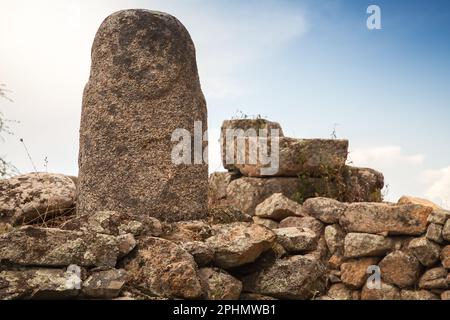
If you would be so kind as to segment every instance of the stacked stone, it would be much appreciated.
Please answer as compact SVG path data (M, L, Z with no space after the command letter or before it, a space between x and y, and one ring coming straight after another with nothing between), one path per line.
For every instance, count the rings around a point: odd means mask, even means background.
M274 193L280 193L289 198L301 203L311 197L328 197L344 202L378 202L382 200L381 191L384 185L384 178L382 174L372 169L352 167L346 165L348 153L348 141L335 139L297 139L285 137L281 127L278 123L260 119L251 120L247 119L224 121L221 131L222 163L228 172L215 172L210 176L209 207L232 205L253 217L256 206ZM247 156L251 153L249 138L244 138L245 144L240 144L235 136L227 142L227 130L248 133L252 130L258 134L261 129L267 130L270 136L270 130L278 130L279 154L279 163L277 173L270 175L265 175L262 169L271 166L261 164L260 158L256 163ZM244 154L243 163L239 163L238 152ZM270 154L270 137L268 147ZM235 152L229 153L233 147ZM243 146L244 150L237 149Z

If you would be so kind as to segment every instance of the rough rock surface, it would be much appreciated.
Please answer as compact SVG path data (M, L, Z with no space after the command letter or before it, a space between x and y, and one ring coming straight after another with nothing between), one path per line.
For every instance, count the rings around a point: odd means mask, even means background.
M344 245L345 233L342 229L338 224L333 224L335 225L329 225L325 228L324 232L324 236L327 246L328 249L332 255L336 253L341 254L343 253L344 249Z
M279 138L283 136L283 132L279 123L266 120L267 119L234 119L232 120L225 120L222 125L221 130L221 147L222 163L224 168L231 171L237 171L238 169L236 165L238 161L238 152L241 152L244 156L246 145L246 140L245 136L252 136L259 135L259 130L266 130L270 136L271 130L277 130ZM242 139L237 138L238 134ZM230 135L226 135L228 131ZM227 157L227 152L228 154L228 160Z
M440 256L442 264L446 269L450 269L450 245L446 245L442 250Z
M341 279L343 283L355 289L361 288L366 282L369 276L368 269L371 266L377 265L379 258L371 257L373 258L364 258L349 260L343 263L340 268L341 272Z
M192 256L186 251L174 243L170 241L158 238L148 237L140 241L136 250L128 257L124 260L124 267L127 271L133 284L152 295L161 297L191 299L200 298L202 294L202 287L197 272L197 266Z
M9 179L0 179L0 223L8 223L14 225L33 223L42 223L51 218L65 213L69 210L74 209L76 197L76 187L73 181L68 177L60 174L40 173L30 173L28 174L19 175Z
M430 223L427 229L426 238L437 243L441 244L444 242L443 233L443 226L435 223Z
M373 288L371 289L366 286L364 286L361 294L361 300L400 300L401 298L400 294L400 290L394 286L393 285L382 282L380 288Z
M347 204L345 204L333 199L319 197L317 198L313 198L306 200L303 206L303 211L308 215L318 219L325 223L330 224L338 223L341 216L347 208Z
M257 224L262 225L270 229L274 229L278 228L279 223L276 221L270 219L262 218L255 216L253 218L252 216L253 223Z
M92 49L92 62L89 80L84 91L80 132L78 213L87 214L102 210L115 210L127 213L151 215L164 221L174 221L204 218L207 214L208 166L201 159L193 164L175 164L172 160L172 148L180 143L181 137L176 137L174 143L172 135L176 129L183 129L191 135L183 139L190 140L196 134L199 139L207 128L205 99L201 91L197 69L194 45L186 29L175 17L160 12L137 9L119 11L106 18L96 34ZM194 121L200 121L203 127L194 133ZM189 150L186 157L193 162L194 152Z
M431 266L439 260L440 246L424 237L414 239L410 242L408 247L415 257L419 260L421 264L427 267Z
M284 219L279 223L278 227L280 228L295 227L302 228L306 228L310 229L314 232L319 235L323 233L324 231L324 224L320 221L319 220L312 217L289 217L285 219Z
M419 235L425 232L427 228L427 218L432 211L431 207L426 207L415 205L394 205L383 203L354 203L349 205L340 219L340 224L349 232L373 233L374 234L386 232L390 234L405 235Z
M0 300L25 299L65 299L72 298L78 295L80 290L81 279L73 273L58 269L28 269L30 270L12 271L4 271L0 272Z
M244 175L252 177L275 176L282 176L295 177L306 174L309 176L315 176L320 177L326 175L338 173L345 165L348 152L348 141L335 139L298 139L283 137L278 137L279 151L278 167L273 173L271 169L268 174L264 172L263 168L269 167L274 164L264 164L258 159L252 162L249 157L251 142L257 142L258 138L245 138L240 140L245 144L245 148L242 152L245 160L240 163L235 163L234 167ZM270 149L271 138L268 143Z
M295 216L297 215L302 216L302 206L296 202L286 197L280 193L276 193L266 199L257 206L255 210L255 215L262 218L267 218L279 221L291 216Z
M317 248L318 236L310 229L305 228L303 229L295 227L290 227L288 228L279 228L273 230L277 236L277 242L281 244L286 251L290 253L295 253L306 252L311 251Z
M204 242L198 241L192 241L188 242L185 242L180 244L182 248L192 255L196 263L200 266L204 266L208 264L212 261L214 257L214 253L212 249L206 244Z
M204 290L204 297L209 300L238 300L240 296L242 289L242 284L240 281L224 271L216 268L201 268L198 273Z
M395 285L402 288L412 287L416 282L419 278L421 269L419 261L412 255L405 253L401 251L395 251L386 256L379 264L382 279L387 283Z
M269 249L275 241L276 237L274 233L269 229L261 225L245 223L233 223L222 227L218 229L216 234L205 241L208 246L214 251L214 263L218 266L226 269L243 265L255 261L261 253Z
M74 264L87 267L98 266L105 266L114 267L120 253L118 248L119 243L116 237L108 235L92 233L88 234L78 231L69 231L56 229L25 226L0 236L0 262L28 266L39 266L54 267L67 266Z
M446 222L444 226L442 231L442 235L445 240L450 242L450 217Z
M233 172L213 172L209 177L208 202L210 208L214 207L218 205L226 199L227 195L227 188L230 183L241 176L239 173Z
M383 236L364 233L349 233L345 236L344 243L344 256L348 258L364 257L377 256L382 256L392 249L393 243L391 239L383 237Z
M85 232L101 233L111 235L117 235L132 234L136 236L160 236L162 233L162 225L160 221L152 217L144 215L134 215L122 213L114 211L99 211L92 214L79 215L63 223L59 228L66 230L81 230Z
M100 271L94 273L86 279L83 283L82 294L86 297L92 298L111 299L116 297L119 295L127 281L127 275L125 270L115 269Z
M345 175L332 178L326 177L276 177L268 178L242 177L231 180L226 189L226 197L218 199L212 198L210 192L210 204L219 205L231 205L250 215L254 215L256 206L275 193L280 193L289 198L301 203L310 198L321 197L325 197L339 200L344 202L381 201L381 190L384 184L384 179L382 175L376 171L364 168L359 168L347 167L344 171ZM211 189L218 187L213 186L218 182L214 179L210 179Z
M401 300L439 300L438 296L426 290L402 290L401 293Z
M424 289L430 290L439 289L446 289L448 285L447 281L447 277L448 273L446 269L442 267L438 267L427 270L423 275L422 275L419 281L419 288Z
M277 260L271 265L256 273L246 276L243 280L245 291L271 296L282 299L309 299L319 295L324 292L326 285L326 277L325 268L323 264L317 260L302 256L297 255Z

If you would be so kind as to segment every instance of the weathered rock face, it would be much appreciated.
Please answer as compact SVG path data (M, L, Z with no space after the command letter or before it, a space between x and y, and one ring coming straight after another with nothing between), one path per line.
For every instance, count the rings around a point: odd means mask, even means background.
M286 258L277 260L271 265L259 272L247 276L243 279L244 287L244 291L252 292L284 299L308 299L319 295L326 289L326 277L325 268L322 263L317 260L301 256L293 256Z
M438 268L433 268L426 271L425 272L421 277L419 281L419 288L424 289L432 290L437 289L446 289L448 285L447 280L447 278L446 280L448 274L446 269L442 267L436 267Z
M409 244L409 248L414 255L420 262L423 265L427 267L431 266L439 260L440 249L439 245L423 237L424 238L417 238L412 240Z
M319 220L312 217L289 217L285 219L284 219L280 222L278 227L281 228L293 227L304 228L308 228L310 229L317 234L322 234L324 230L324 224L320 221Z
M25 299L65 299L72 298L78 295L80 290L81 279L75 275L64 270L56 269L32 269L21 271L4 271L0 272L0 300Z
M317 197L306 200L303 206L303 210L306 214L316 218L327 224L331 224L339 222L339 219L347 207L347 204L342 203L336 200L322 197Z
M446 245L442 250L440 256L442 264L446 269L450 269L450 245Z
M92 214L78 215L71 219L61 224L59 228L66 230L81 230L85 232L99 233L111 235L117 235L132 234L136 236L158 236L162 234L162 224L158 219L144 215L134 215L126 214L114 211L99 211Z
M218 266L226 269L246 264L254 261L259 257L261 253L269 249L275 241L276 237L274 233L269 229L261 225L244 223L233 223L222 227L218 229L216 234L206 240L206 244L214 251L214 263Z
M337 224L333 224L335 225L329 225L325 228L324 232L324 236L327 246L327 247L331 254L342 254L344 250L344 244L345 234L341 227Z
M238 134L242 134L242 138L246 135L259 135L259 130L267 130L270 136L270 129L278 130L278 136L282 138L283 132L279 123L270 121L263 119L235 119L233 120L225 120L222 125L221 130L221 147L222 163L225 169L232 171L236 171L238 170L236 166L238 157L238 151L245 154L245 150L241 149L236 136ZM230 132L229 140L227 140L227 132ZM245 143L247 139L243 138L242 142ZM227 161L227 151L229 156L229 161ZM245 149L245 144L242 145Z
M185 242L180 244L182 248L192 255L196 263L200 266L204 266L206 265L212 261L214 257L214 253L210 247L206 244L204 242L198 241L192 241L188 242Z
M127 281L127 275L125 270L112 269L108 270L96 272L87 278L83 283L82 294L86 297L92 298L111 299L116 297L119 295Z
M202 218L207 215L208 169L207 164L174 164L171 158L172 148L180 141L171 142L172 133L177 129L186 129L191 135L187 140L194 136L194 121L201 121L203 128L197 131L199 139L203 136L203 131L207 129L205 100L201 91L197 70L194 45L187 31L177 19L165 13L143 10L124 10L110 15L101 25L96 35L92 50L92 63L89 81L84 92L80 133L78 213L83 214L104 210L116 210L120 212L151 215L162 220L175 221ZM188 158L192 161L193 152L189 150Z
M415 284L418 279L420 275L420 264L418 260L412 255L405 253L401 251L395 251L386 256L379 264L382 279L386 282L397 286L401 288L411 287Z
M415 205L393 205L382 203L354 203L349 205L340 219L340 224L349 232L374 233L374 234L386 232L390 234L405 235L419 235L425 232L427 228L427 218L433 209L426 207Z
M339 173L342 168L344 167L348 152L348 140L322 139L298 139L283 137L279 137L279 157L278 170L274 169L275 173L270 170L270 174L264 173L263 168L268 168L274 164L264 164L259 161L252 163L249 159L249 139L246 139L247 146L244 151L245 158L245 163L236 163L234 167L246 176L254 177L273 176L281 176L296 177L300 175L316 176L319 177L326 175ZM271 146L269 141L268 148Z
M345 167L341 176L327 177L312 177L308 176L296 177L281 177L263 178L247 177L231 178L225 174L221 173L210 177L210 190L209 199L210 206L231 205L250 215L254 215L256 206L271 196L276 193L281 193L286 197L301 203L310 198L323 197L334 199L345 202L381 201L381 190L384 184L384 178L381 174L373 170L363 168ZM224 191L226 187L226 194Z
M378 263L379 259L374 257L370 258L363 258L351 260L343 263L340 268L341 272L341 279L343 283L353 288L358 289L362 287L366 282L369 276L368 269L370 266L374 266Z
M136 250L130 256L125 259L124 266L128 273L133 284L151 294L162 297L191 299L200 298L202 294L202 287L197 272L197 266L192 256L179 246L170 241L158 238L149 237L145 239L141 240Z
M255 215L262 218L268 218L279 221L291 216L299 215L300 217L302 214L302 206L296 202L286 197L280 193L276 193L271 196L258 205L255 210Z
M392 249L393 245L391 239L378 235L369 234L363 233L349 233L345 236L344 245L344 256L350 258L363 257L378 256L382 256Z
M56 267L67 266L73 264L86 267L103 266L114 267L120 254L118 239L113 236L102 234L88 234L78 231L69 231L57 229L41 228L29 226L25 226L14 230L6 234L0 235L0 262L9 263L14 265Z
M242 289L242 284L240 281L224 271L216 268L201 268L198 273L203 287L205 292L204 297L209 300L235 300L239 299Z
M233 172L213 172L209 177L208 203L210 208L221 205L221 203L225 201L227 196L227 188L230 183L241 176L239 173Z
M71 209L75 209L76 187L73 181L68 177L60 174L40 173L30 173L7 179L0 179L0 223L8 223L14 225L32 223L41 223L51 218L64 213Z
M402 290L401 293L401 300L439 300L438 296L428 291L424 290Z
M319 235L317 235L310 229L305 228L303 229L295 227L291 227L287 228L281 228L273 230L277 236L277 240L283 247L287 252L294 253L307 252L316 249Z
M363 289L361 295L361 300L400 300L401 296L400 295L400 290L394 286L383 282L381 282L381 287L379 288L374 288L372 289L367 287L367 285L363 287Z

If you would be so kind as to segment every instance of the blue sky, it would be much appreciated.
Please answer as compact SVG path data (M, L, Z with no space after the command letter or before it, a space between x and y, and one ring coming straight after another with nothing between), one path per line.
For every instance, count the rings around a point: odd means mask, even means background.
M16 136L6 136L6 142L0 144L0 153L16 164L23 173L33 170L17 138L24 137L38 168L43 170L44 157L49 159L48 170L70 174L77 173L78 132L82 90L89 73L89 50L97 27L107 15L119 9L140 7L165 11L176 16L185 24L196 44L202 87L208 102L210 145L210 170L220 169L217 139L221 122L235 115L238 109L250 115L260 114L281 123L286 135L297 137L329 137L336 122L338 137L350 139L350 157L355 165L373 167L383 172L390 187L388 199L394 201L403 193L430 198L445 206L450 205L450 91L450 3L446 1L405 0L387 1L342 0L274 1L209 1L203 0L155 1L138 1L82 0L6 1L0 0L0 82L8 83L14 103L0 101L0 110L10 118L20 120L13 126ZM382 30L368 30L366 26L367 8L371 3L381 7Z

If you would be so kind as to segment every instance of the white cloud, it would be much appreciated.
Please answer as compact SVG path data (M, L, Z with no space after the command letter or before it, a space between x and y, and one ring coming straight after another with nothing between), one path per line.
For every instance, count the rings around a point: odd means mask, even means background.
M426 170L423 174L424 181L429 185L425 193L425 196L443 207L450 209L450 166L437 170Z
M418 166L423 164L425 156L421 154L417 154L409 155L404 153L401 147L397 146L381 146L379 147L374 147L356 148L349 156L353 162L355 164L359 166L377 166L381 168L391 167L395 167L399 165Z

